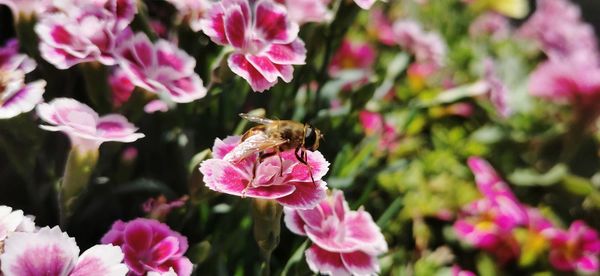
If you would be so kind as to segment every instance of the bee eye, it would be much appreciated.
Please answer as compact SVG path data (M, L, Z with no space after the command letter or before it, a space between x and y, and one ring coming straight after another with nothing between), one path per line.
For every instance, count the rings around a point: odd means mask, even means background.
M306 126L305 132L304 143L304 147L308 149L312 149L316 142L317 137L316 133L311 126Z

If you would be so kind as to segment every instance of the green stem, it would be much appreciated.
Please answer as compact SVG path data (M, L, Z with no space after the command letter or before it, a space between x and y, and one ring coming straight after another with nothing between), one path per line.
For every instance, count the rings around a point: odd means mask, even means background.
M85 80L86 90L88 97L94 106L96 111L107 112L111 110L111 103L110 101L111 89L108 82L108 72L106 67L97 62L90 62L86 63L83 63L79 66L83 74Z
M65 227L70 217L72 216L77 199L79 196L87 186L98 159L98 150L80 151L77 147L73 147L70 152L67 160L62 180L59 184L58 188L60 219L60 226Z
M283 208L280 204L272 200L256 199L252 199L252 215L254 222L253 228L255 240L256 240L264 260L264 262L261 268L261 274L264 276L270 276L270 264L272 253L278 245L280 240L281 219Z

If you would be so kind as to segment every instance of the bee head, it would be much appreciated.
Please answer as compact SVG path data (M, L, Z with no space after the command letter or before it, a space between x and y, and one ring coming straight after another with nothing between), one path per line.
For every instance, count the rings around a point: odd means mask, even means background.
M304 138L304 147L312 151L318 149L320 140L324 137L323 136L320 131L320 130L315 128L310 125L306 124L308 125L305 125Z

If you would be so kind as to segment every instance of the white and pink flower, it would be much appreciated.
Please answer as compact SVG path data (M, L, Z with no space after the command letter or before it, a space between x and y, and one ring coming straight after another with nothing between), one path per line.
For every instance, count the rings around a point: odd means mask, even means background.
M133 84L144 89L149 92L157 94L163 99L179 103L187 103L204 97L207 92L200 77L194 71L196 64L195 59L171 43L165 40L159 39L156 43L152 43L148 37L142 33L138 33L128 38L123 41L116 51L118 56L117 60L122 69L127 75Z
M490 101L496 110L499 115L505 118L510 116L512 112L511 108L508 104L508 89L504 82L500 79L496 71L494 62L490 59L486 59L484 62L484 79L489 89L489 97Z
M206 14L211 4L209 0L166 0L170 3L177 9L178 15L178 20L188 24L192 30L197 32L201 30L201 25L200 23L202 19Z
M354 0L355 3L361 8L367 10L371 8L376 1L377 0Z
M40 128L50 131L60 131L66 134L70 139L73 147L76 147L82 150L96 150L104 142L114 141L119 142L133 142L144 137L144 134L136 133L137 128L121 115L117 114L109 114L101 117L92 109L88 106L73 99L67 98L57 98L48 103L43 103L38 105L37 112L41 119L45 121L49 125L41 125Z
M284 208L284 221L289 230L296 234L309 237L313 244L305 252L307 262L312 272L332 275L374 275L380 271L378 256L387 252L388 247L384 237L379 228L373 220L370 214L361 208L356 211L351 211L341 191L334 191L332 195L323 200L315 208L304 210L293 209L288 207Z
M298 38L299 25L289 18L287 9L282 5L270 0L251 1L247 0L224 0L213 4L209 11L206 19L201 22L203 32L211 38L217 44L234 47L234 52L228 56L228 66L236 74L248 81L254 91L261 92L274 86L279 78L289 83L293 77L293 65L300 65L305 63L306 51L303 41Z
M125 263L130 270L130 275L163 275L173 275L188 276L191 274L193 266L190 260L184 255L188 248L188 239L177 232L170 229L167 225L151 219L139 218L128 222L117 221L113 224L110 230L105 234L101 240L102 243L115 245L121 247L125 255Z
M591 228L582 221L574 221L567 231L559 229L555 229L545 230L543 233L550 239L551 243L550 255L549 259L551 264L556 268L563 271L577 271L585 273L598 273L600 270L600 263L598 259L600 252L600 239L597 231Z
M46 12L51 5L50 0L0 0L0 5L5 5L10 8L14 18L17 20L24 17L27 18L33 16L38 16Z
M332 17L332 13L329 11L328 6L331 1L329 0L274 0L281 4L285 5L288 11L288 16L292 21L297 23L302 24L310 22L314 22L319 23L329 21Z
M115 65L114 52L118 37L128 30L129 25L137 11L136 3L132 0L70 0L66 1L55 2L51 12L41 17L35 29L40 39L40 50L42 57L59 69L66 69L78 63L96 61L106 65Z
M110 245L96 245L87 250L80 255L80 250L74 239L61 231L59 227L50 228L45 227L34 233L18 232L12 233L4 242L4 251L0 256L0 265L3 275L27 275L88 276L121 275L125 276L128 271L127 266L122 263L124 255L119 247Z
M241 143L239 136L231 136L223 140L216 139L213 149L213 158L202 162L200 166L200 171L204 175L203 180L210 189L219 192L244 197L267 199L273 199L284 206L305 209L314 207L326 196L326 184L321 178L327 173L329 164L318 151L306 151L309 168L300 162L294 154L294 149L280 153L282 164L278 156L266 157L261 163L257 152L241 159L237 158L235 148L244 146L248 143L256 142L255 139L264 139L263 135L258 134Z
M0 252L3 252L2 245L3 241L13 232L34 232L36 229L33 216L26 216L22 210L13 210L10 206L0 205Z
M393 26L396 42L399 45L404 49L415 56L418 63L430 63L440 67L444 64L447 50L447 46L443 38L438 33L425 31L422 25L417 21L409 19L405 19L396 21Z
M25 83L25 75L35 69L36 65L35 61L27 56L18 52L19 44L15 39L10 39L5 46L0 48L0 119L5 119L14 117L22 113L31 111L37 104L41 102L46 82L42 80L35 81L30 83Z

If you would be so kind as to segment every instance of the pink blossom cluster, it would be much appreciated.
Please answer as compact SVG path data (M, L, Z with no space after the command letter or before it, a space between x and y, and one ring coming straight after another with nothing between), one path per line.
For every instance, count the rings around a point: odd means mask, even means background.
M380 137L380 147L384 149L392 151L396 147L398 143L398 138L399 134L394 125L386 121L380 113L364 110L359 113L359 120L361 124L366 135L369 136L375 135Z
M284 220L286 225L293 233L308 237L313 244L305 252L306 260L311 270L316 273L321 273L329 275L375 275L381 271L376 257L387 252L388 247L384 237L379 228L372 219L371 215L361 208L356 211L350 210L341 191L333 191L331 195L326 198L313 208L303 210L284 207Z
M319 152L306 151L308 165L301 163L295 155L293 149L268 157L261 161L258 152L254 153L249 156L238 156L239 150L251 143L255 143L266 138L263 134L256 134L241 142L240 136L230 136L223 140L216 138L212 151L212 158L201 163L200 170L203 175L203 180L210 189L219 192L244 197L267 199L272 199L284 206L303 209L311 208L318 204L326 195L326 184L322 179L328 171L329 164Z
M328 69L330 75L335 76L344 71L351 70L364 71L366 75L371 73L373 65L375 61L376 55L375 49L367 43L363 42L356 42L345 39L342 42L340 47L335 54L332 59Z
M438 33L425 31L421 24L417 21L409 19L395 21L393 28L395 40L398 45L408 52L414 55L418 63L429 63L441 67L445 62L447 46L443 38Z
M294 22L301 24L312 22L320 23L325 22L331 19L333 15L328 9L328 5L330 4L331 0L274 0L277 2L286 6L288 13L289 18Z
M509 20L504 16L500 14L493 12L487 12L479 16L473 21L469 27L469 36L474 37L488 36L494 39L501 39L506 38L510 35L511 31L511 26Z
M36 65L35 61L27 56L18 52L19 44L15 39L11 39L4 46L0 48L0 119L5 119L14 117L22 113L31 111L42 99L46 82L42 80L38 80L30 83L25 83L25 75L35 69Z
M498 176L496 172L485 160L472 156L468 161L469 166L475 175L477 186L484 197L464 207L461 216L454 224L454 229L461 240L475 247L488 251L493 254L503 263L515 258L521 254L521 247L514 234L515 229L526 229L534 235L538 236L550 244L549 260L554 267L559 270L593 273L600 271L600 264L597 257L600 252L600 239L597 232L581 221L574 221L568 230L561 229L545 218L541 214L537 209L526 206L519 202L506 183Z
M24 215L22 210L14 210L7 206L0 206L0 270L2 275L45 275L68 276L80 276L84 275L99 276L105 275L126 276L128 268L123 262L124 255L119 247L110 245L95 245L81 254L74 238L70 237L57 226L52 228L46 227L40 229L36 228L32 218Z

